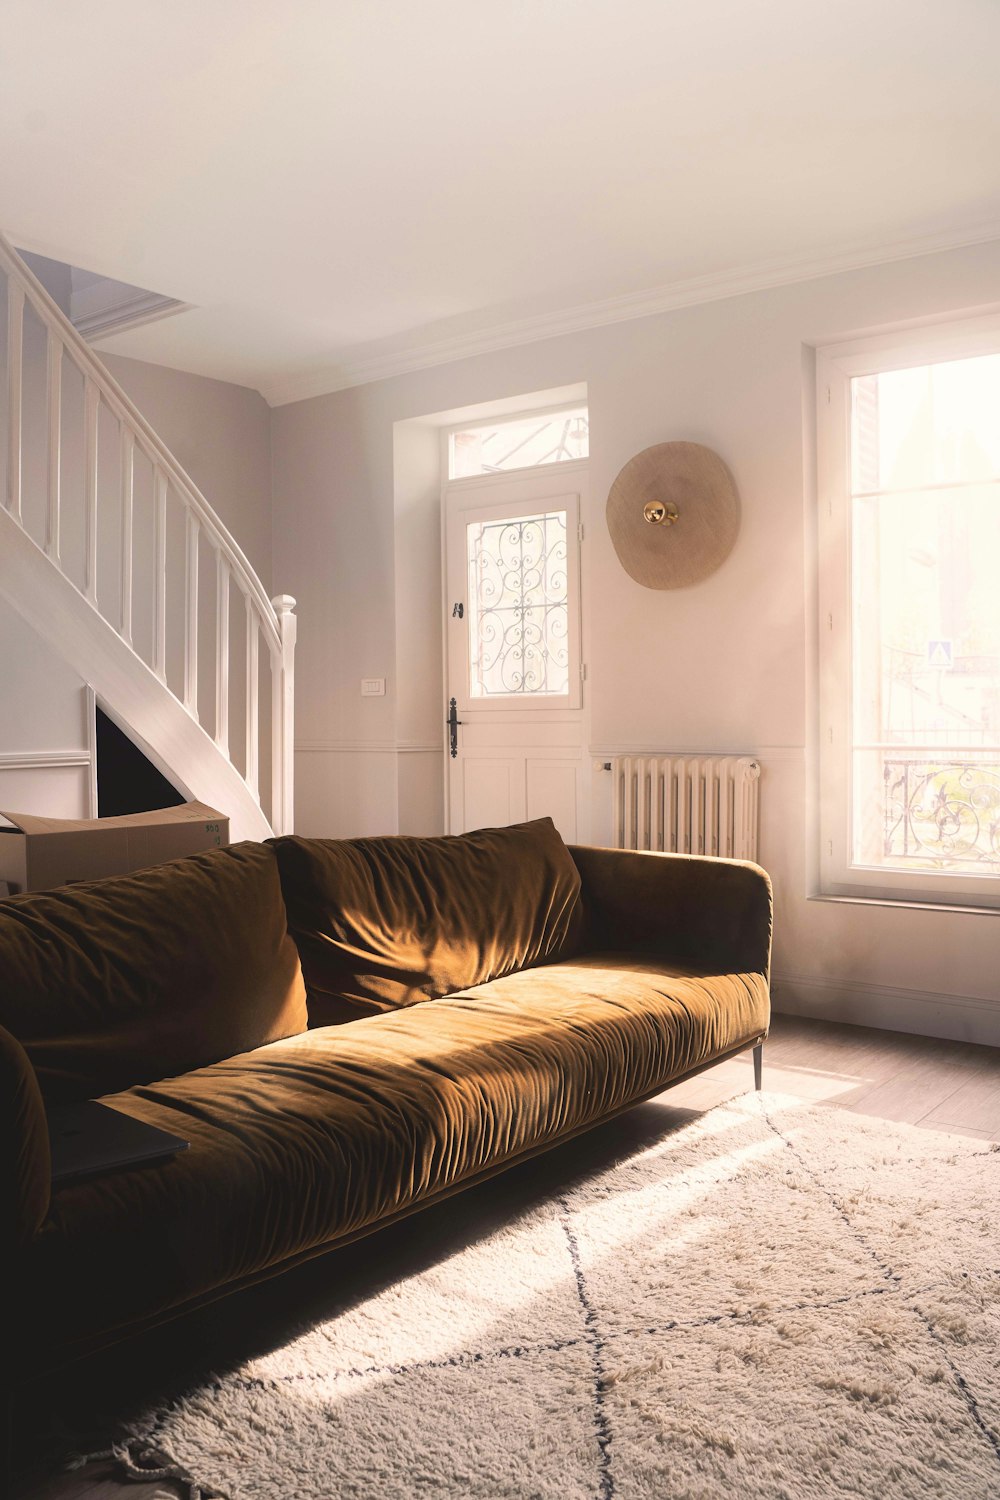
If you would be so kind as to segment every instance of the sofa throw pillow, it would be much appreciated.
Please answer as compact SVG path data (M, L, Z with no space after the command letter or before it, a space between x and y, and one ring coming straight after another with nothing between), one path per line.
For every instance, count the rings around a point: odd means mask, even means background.
M47 1100L80 1100L180 1074L307 1029L304 987L297 953L288 932L275 858L267 845L244 842L133 873L0 900L0 1021L26 1050Z
M507 973L569 956L579 948L582 920L579 871L550 818L524 824L436 838L392 837L339 841L284 837L274 841L291 932L302 956L311 1026L332 1024L442 996Z

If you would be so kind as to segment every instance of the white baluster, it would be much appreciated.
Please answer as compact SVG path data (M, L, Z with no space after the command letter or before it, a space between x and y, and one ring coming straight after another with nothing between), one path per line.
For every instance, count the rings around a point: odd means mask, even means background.
M198 719L197 689L198 685L198 607L199 523L193 512L189 509L186 514L185 626L184 669L184 706Z
M166 518L167 476L160 468L156 467L154 471L154 600L153 669L162 680L166 682Z
M97 605L97 542L98 448L98 424L100 401L100 393L96 384L88 378L85 382L85 431L84 435L85 471L85 556L84 593L92 604Z
M229 689L230 643L229 568L220 548L216 557L217 588L216 593L216 688L215 711L215 742L228 758L229 752Z
M7 376L8 443L6 490L6 507L17 521L21 520L22 446L22 365L24 292L14 278L8 275L7 291L8 301Z
M246 781L255 798L259 798L259 680L258 657L258 624L251 597L246 595Z
M280 652L272 653L272 787L271 824L276 834L292 833L294 818L294 653L297 631L297 619L294 613L296 599L287 595L277 595L271 601L277 617L280 637Z
M121 576L121 637L127 644L132 645L133 557L134 452L134 434L126 422L122 421L120 425L120 456L121 534L120 568Z
M48 432L47 513L45 551L57 563L60 556L61 493L61 401L62 343L57 333L49 328L47 338L47 398Z

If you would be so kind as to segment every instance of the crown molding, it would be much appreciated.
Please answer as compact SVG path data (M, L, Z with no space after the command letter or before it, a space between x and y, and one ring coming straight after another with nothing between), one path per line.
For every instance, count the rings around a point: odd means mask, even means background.
M352 357L305 375L263 382L260 390L270 405L275 407L505 349L684 308L884 264L1000 241L1000 219L973 226L891 242L857 244L826 257L783 258L735 271L710 274L540 314L500 322L471 331Z

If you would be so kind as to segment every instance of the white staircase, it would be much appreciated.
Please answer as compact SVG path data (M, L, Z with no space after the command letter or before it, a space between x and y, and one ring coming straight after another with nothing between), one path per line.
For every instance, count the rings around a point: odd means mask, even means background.
M296 622L292 597L270 599L243 554L199 491L7 241L0 235L0 294L6 280L6 327L0 320L0 361L6 410L0 421L0 454L5 478L0 509L0 593L91 687L104 709L182 792L229 815L233 840L291 831L293 815L293 665Z

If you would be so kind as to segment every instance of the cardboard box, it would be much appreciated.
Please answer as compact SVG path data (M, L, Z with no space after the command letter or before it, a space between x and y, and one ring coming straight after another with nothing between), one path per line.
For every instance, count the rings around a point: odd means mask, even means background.
M13 812L0 812L0 896L5 881L11 894L46 889L72 882L125 873L229 843L229 819L203 804L195 802L139 814L93 820L63 820Z

